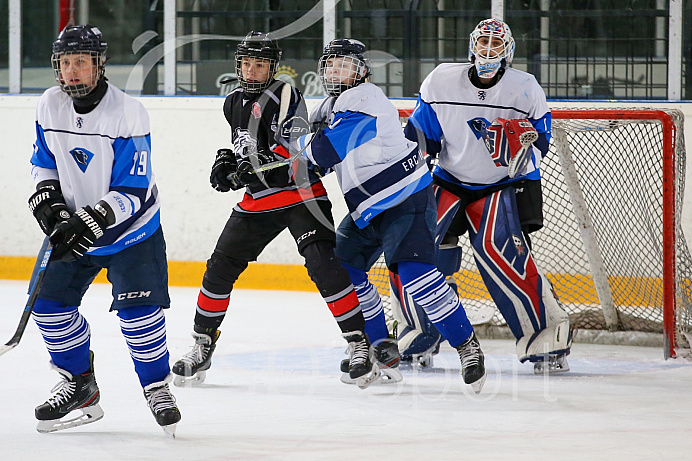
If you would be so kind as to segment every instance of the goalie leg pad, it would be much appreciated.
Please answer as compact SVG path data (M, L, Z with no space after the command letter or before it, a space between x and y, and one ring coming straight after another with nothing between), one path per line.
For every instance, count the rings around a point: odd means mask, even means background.
M490 294L514 335L518 339L544 329L546 325L546 311L543 299L543 280L522 234L516 204L514 188L507 188L474 202L466 208L466 214L469 224L469 234L474 253L475 260L485 284Z
M567 320L556 325L548 327L531 335L527 335L519 339L516 346L518 359L523 363L527 360L531 362L548 361L551 356L564 356L569 354L572 342L572 334L570 328L570 322Z

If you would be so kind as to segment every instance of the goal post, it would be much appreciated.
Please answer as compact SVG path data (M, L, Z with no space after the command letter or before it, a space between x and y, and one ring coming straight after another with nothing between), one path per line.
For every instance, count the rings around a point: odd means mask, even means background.
M544 228L531 235L532 247L537 263L546 274L560 300L570 315L572 326L578 330L577 339L634 344L660 344L666 358L688 355L692 338L692 260L680 223L684 191L685 170L684 117L679 110L622 109L554 109L550 150L541 163L544 206ZM468 238L462 237L460 241L463 254L461 269L454 276L462 303L468 311L494 305L475 266ZM379 287L388 310L388 274L382 261L371 270L371 280ZM497 310L489 326L502 328L505 323ZM403 123L413 110L408 106L399 110Z

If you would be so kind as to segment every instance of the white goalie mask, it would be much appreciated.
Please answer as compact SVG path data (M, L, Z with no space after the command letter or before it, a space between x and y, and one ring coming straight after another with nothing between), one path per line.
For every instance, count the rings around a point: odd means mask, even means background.
M508 25L502 21L495 19L486 19L479 23L470 35L469 48L469 61L475 65L478 76L484 78L493 78L501 68L510 66L514 57L515 43L511 31Z

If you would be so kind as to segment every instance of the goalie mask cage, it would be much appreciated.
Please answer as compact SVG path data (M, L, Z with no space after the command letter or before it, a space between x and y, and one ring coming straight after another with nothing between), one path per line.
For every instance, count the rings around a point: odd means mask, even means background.
M577 337L595 342L612 342L624 344L663 344L665 358L688 354L692 337L692 259L680 225L685 179L685 156L682 113L678 110L596 109L553 110L552 140L549 153L541 162L544 207L544 228L530 235L536 261L551 282L558 298L570 315L572 327L580 330ZM494 305L476 268L468 237L463 235L459 242L463 251L462 267L454 276L462 303L467 311ZM371 271L370 278L381 292L389 320L393 319L389 302L388 273L381 258ZM490 325L506 325L497 309ZM412 109L399 109L403 123Z

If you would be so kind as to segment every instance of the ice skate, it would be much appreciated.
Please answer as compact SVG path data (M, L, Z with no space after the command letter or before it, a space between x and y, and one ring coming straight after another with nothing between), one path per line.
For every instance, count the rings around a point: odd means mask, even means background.
M342 334L349 344L348 347L349 356L347 373L343 361L341 366L342 372L342 376L341 381L348 384L357 384L361 389L365 389L382 377L379 367L374 363L373 356L374 353L367 336L360 331L353 331Z
M534 374L551 374L565 372L569 371L570 369L569 365L566 359L567 354L563 353L564 354L549 354L546 360L538 361L534 362Z
M438 354L440 347L439 341L436 345L425 351L421 353L415 354L409 354L401 356L401 363L406 365L409 367L417 366L423 369L432 369L434 366L434 356Z
M401 357L396 340L390 337L379 342L375 347L375 359L382 374L382 382L387 383L396 383L402 381L403 377L399 368Z
M35 417L39 420L37 431L43 433L53 432L79 426L97 421L103 417L104 413L99 404L100 394L93 371L93 352L91 358L92 367L87 372L74 376L70 373L53 365L52 366L61 376L61 381L52 389L53 395L44 403L35 408Z
M461 362L461 372L465 383L471 385L476 394L480 393L487 377L484 362L484 355L482 351L478 340L474 332L469 338L460 345L455 348L459 355Z
M184 355L181 359L176 362L172 368L172 372L176 375L173 382L177 386L192 386L202 384L206 377L206 370L210 369L212 356L216 347L216 343L220 335L220 331L216 330L211 336L207 334L194 332L192 334L195 341L191 351Z
M174 438L177 424L181 418L180 412L176 405L175 397L171 394L168 383L173 379L170 373L163 381L150 384L144 388L143 392L151 411L155 418L157 423L161 426L167 436Z

